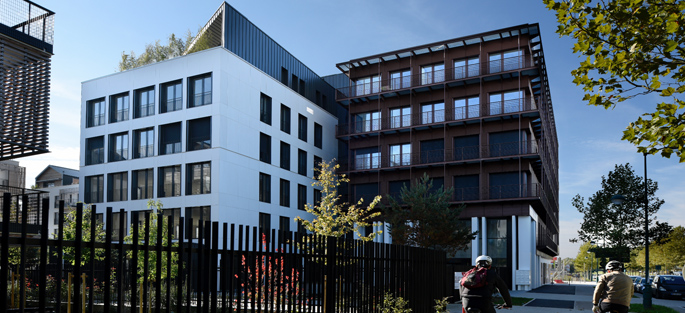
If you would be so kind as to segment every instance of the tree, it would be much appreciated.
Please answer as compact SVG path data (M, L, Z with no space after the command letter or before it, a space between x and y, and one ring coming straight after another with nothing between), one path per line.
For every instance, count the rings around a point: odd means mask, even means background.
M69 211L65 218L63 229L63 237L65 241L76 241L76 226L77 210L69 207ZM82 232L82 242L91 242L91 229L93 226L91 222L92 210L90 204L83 208L81 234ZM75 247L63 247L62 249L64 261L74 265L76 264ZM105 242L105 237L104 226L101 221L96 221L95 230L95 242ZM91 253L90 247L83 246L81 252L81 265L84 265L90 261ZM104 249L95 249L95 260L99 261L104 260Z
M119 63L119 71L123 71L154 63L174 58L189 53L200 51L212 47L209 41L209 36L203 35L190 47L195 37L188 29L185 40L172 33L169 37L166 45L160 44L159 39L153 44L147 44L143 53L139 57L132 51L128 54L122 51L121 59Z
M654 154L660 151L662 156L669 158L673 152L680 157L680 162L685 162L685 102L682 97L685 90L685 0L559 0L543 0L548 9L555 11L559 25L557 31L561 36L572 36L576 41L572 51L586 57L572 73L574 84L582 86L585 92L584 99L590 105L612 108L624 101L645 95L658 95L663 102L657 104L654 112L644 114L626 128L622 138L638 146L638 152Z
M677 226L671 231L665 239L657 241L654 245L650 246L650 266L661 265L663 270L674 270L685 262L685 228L682 226ZM643 249L638 252L637 263L644 267L644 251Z
M434 191L432 181L426 173L409 188L405 185L401 189L398 200L388 194L390 205L384 209L384 214L390 225L389 230L394 243L444 250L449 254L453 254L460 250L464 250L474 237L477 232L472 233L469 227L465 227L460 217L464 205L454 207L450 205L449 201L453 192L452 188L444 189L443 186Z
M577 271L581 270L591 272L592 268L596 268L600 261L596 258L595 253L589 250L594 246L589 241L583 243L580 247L578 253L576 257L573 261L574 267Z
M333 161L330 162L322 161L315 170L315 181L312 186L321 188L322 196L320 203L314 205L306 204L304 210L312 214L316 217L311 221L302 218L298 216L296 220L300 222L309 231L320 235L337 237L341 237L349 233L356 233L363 241L372 241L381 231L374 232L365 236L361 234L360 229L372 225L373 218L379 217L380 213L373 210L382 197L376 196L370 204L365 208L362 207L364 199L360 199L355 206L347 203L337 203L340 199L337 189L343 183L350 182L344 174L339 175L335 172L340 166Z
M645 188L643 179L635 174L629 163L623 165L616 165L614 170L609 172L608 176L602 176L601 189L589 198L587 202L579 194L572 199L572 204L585 217L578 232L579 238L583 241L587 242L591 241L602 242L601 247L597 252L606 252L600 258L610 258L626 262L630 260L629 249L644 245L644 192ZM663 204L665 202L655 196L658 186L657 182L648 179L648 210L650 230L650 238L664 238L670 230L668 224L655 221L655 215ZM619 205L610 203L612 195L622 195L631 200Z

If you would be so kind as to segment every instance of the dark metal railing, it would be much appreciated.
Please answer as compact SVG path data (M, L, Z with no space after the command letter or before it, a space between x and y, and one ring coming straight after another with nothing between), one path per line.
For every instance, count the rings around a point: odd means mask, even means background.
M452 200L457 202L468 201L490 200L505 199L530 198L541 198L543 195L542 185L535 183L530 184L500 185L497 186L481 187L476 186L472 187L454 188Z
M0 23L12 29L48 44L51 46L54 42L54 13L30 1L20 0L4 0L0 6Z

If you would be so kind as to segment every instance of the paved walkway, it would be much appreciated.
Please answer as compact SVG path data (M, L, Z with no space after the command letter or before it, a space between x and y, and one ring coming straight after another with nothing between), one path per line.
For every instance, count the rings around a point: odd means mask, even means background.
M592 295L594 291L595 283L593 282L588 283L578 282L579 283L563 284L545 285L531 291L510 291L512 297L527 298L535 299L523 306L515 306L510 310L498 310L498 313L518 312L543 313L541 312L550 313L582 312L588 313L592 310ZM653 299L652 303L656 305L661 305L670 307L679 312L685 313L685 300L673 300ZM461 313L461 303L449 304L448 308L451 313ZM642 303L642 294L637 294L630 303Z

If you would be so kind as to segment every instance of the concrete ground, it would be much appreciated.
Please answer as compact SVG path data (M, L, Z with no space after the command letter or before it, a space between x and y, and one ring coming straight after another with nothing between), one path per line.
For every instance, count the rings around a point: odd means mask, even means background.
M594 291L595 282L576 282L578 283L564 284L546 285L531 291L510 291L512 297L527 298L535 299L524 306L515 306L510 310L498 310L498 312L505 313L509 312L550 313L583 312L587 313L592 311L592 295ZM653 297L652 304L670 307L678 312L685 313L685 300L676 300L654 299ZM451 313L461 313L461 303L449 304L448 308ZM643 299L641 294L637 294L630 303L642 303ZM562 306L566 306L566 308L559 308Z

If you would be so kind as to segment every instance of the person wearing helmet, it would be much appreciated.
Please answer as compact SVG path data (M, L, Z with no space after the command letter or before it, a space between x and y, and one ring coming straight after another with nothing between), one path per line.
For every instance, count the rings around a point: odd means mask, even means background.
M632 279L623 272L623 266L621 262L613 260L606 264L606 274L600 276L598 284L596 286L593 297L593 312L597 313L606 312L627 313L630 307L630 302L634 292Z
M505 304L502 308L511 309L512 305L512 302L508 287L499 275L491 268L493 259L485 255L481 255L476 260L476 268L487 268L486 283L484 286L476 288L469 288L462 285L460 289L460 293L462 298L462 311L467 313L480 311L482 313L494 313L495 309L492 302L492 295L496 287L504 299Z

